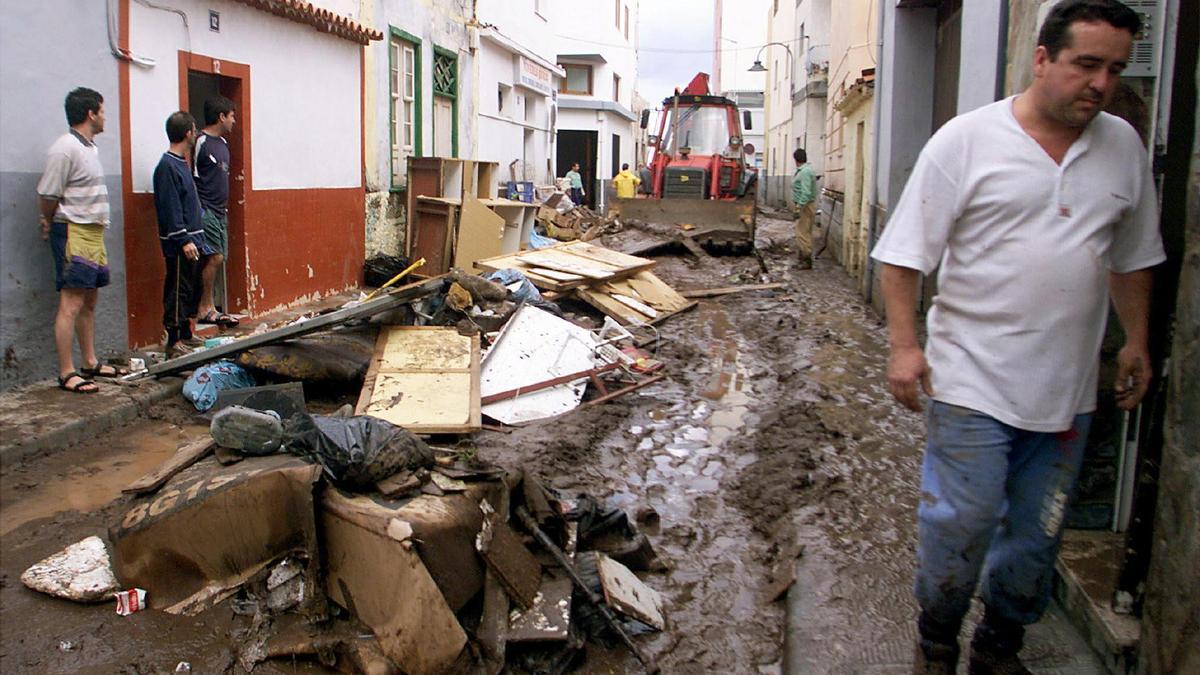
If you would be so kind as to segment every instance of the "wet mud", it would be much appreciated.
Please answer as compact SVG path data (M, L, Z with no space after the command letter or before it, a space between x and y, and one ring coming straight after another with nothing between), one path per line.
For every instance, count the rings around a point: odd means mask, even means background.
M591 493L637 514L651 509L659 516L645 529L669 569L642 577L666 598L667 631L637 638L667 672L777 673L784 663L784 603L761 598L780 562L788 564L803 546L806 556L853 565L854 583L870 583L871 568L896 589L882 589L877 606L862 607L862 625L878 622L905 593L911 556L911 513L915 502L921 420L891 404L882 380L887 356L882 324L862 301L845 271L825 257L813 271L796 271L788 221L759 218L759 256L698 256L682 251L659 256L655 273L680 290L783 281L786 287L711 298L658 326L662 341L649 347L666 365L667 379L614 401L504 433L482 432L472 439L481 459L522 468L562 491ZM186 409L167 406L138 425L52 455L5 467L0 473L2 543L0 659L5 672L171 672L180 660L191 661L195 672L220 672L229 661L238 619L222 606L193 619L152 612L118 618L109 607L83 607L25 590L17 578L28 565L90 534L102 533L125 501L118 490L162 459L198 427ZM581 673L638 672L638 663L620 647L589 646ZM804 576L798 582L837 595L836 583ZM292 672L290 664L269 663L259 669Z

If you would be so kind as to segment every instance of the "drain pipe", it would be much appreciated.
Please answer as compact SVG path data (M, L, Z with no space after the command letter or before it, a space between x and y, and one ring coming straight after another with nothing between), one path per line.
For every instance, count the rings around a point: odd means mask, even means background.
M881 187L879 183L880 129L882 114L882 98L877 90L874 102L873 119L875 142L872 151L871 199L869 205L865 279L863 295L869 305L872 301L876 263L870 254L876 242L878 222L879 195ZM881 75L887 77L888 75L884 67L883 50L885 35L886 2L879 2L878 7L878 39L876 61L876 82L882 82Z

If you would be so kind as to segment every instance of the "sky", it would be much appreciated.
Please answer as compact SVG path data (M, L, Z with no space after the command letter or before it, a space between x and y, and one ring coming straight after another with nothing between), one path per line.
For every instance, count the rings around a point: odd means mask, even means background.
M713 1L709 0L641 0L639 7L640 33L638 73L638 91L643 98L657 105L677 87L684 87L699 72L712 72ZM655 50L680 50L675 52Z

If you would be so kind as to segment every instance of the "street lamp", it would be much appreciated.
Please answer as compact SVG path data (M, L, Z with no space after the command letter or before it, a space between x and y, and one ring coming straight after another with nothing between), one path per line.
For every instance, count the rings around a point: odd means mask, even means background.
M748 72L766 72L767 70L761 62L761 54L763 50L770 46L775 45L783 47L787 53L789 58L789 64L794 59L791 51L787 44L780 42L771 42L763 45L758 51L753 64L748 70Z

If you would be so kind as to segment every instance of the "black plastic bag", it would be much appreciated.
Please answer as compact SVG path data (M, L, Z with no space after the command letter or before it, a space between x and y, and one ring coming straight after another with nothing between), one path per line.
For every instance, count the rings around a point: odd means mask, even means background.
M383 420L369 416L341 417L300 414L289 419L285 433L288 450L292 453L307 457L321 464L335 482L351 488L368 488L401 470L412 470L431 467L434 463L433 451L421 439L404 429Z

